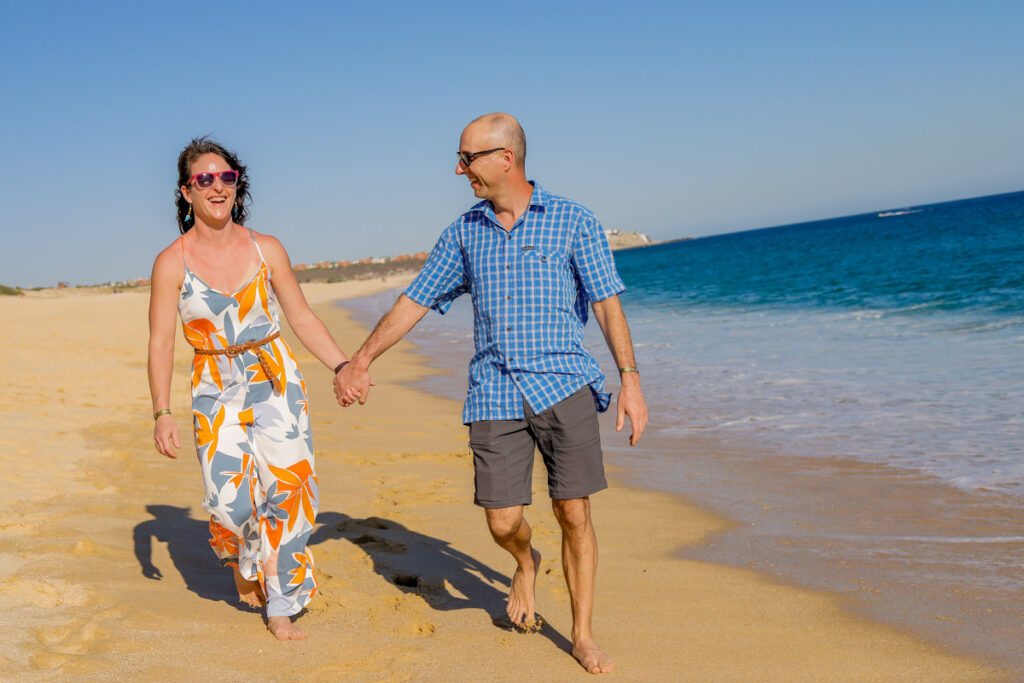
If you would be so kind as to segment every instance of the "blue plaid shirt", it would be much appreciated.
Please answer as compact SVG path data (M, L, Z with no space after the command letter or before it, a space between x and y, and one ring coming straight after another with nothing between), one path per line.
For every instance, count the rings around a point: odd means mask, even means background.
M424 268L404 293L413 301L445 314L454 299L468 291L473 301L475 354L470 361L468 394L463 413L463 423L524 418L523 398L537 414L570 396L585 385L591 385L599 412L607 409L612 396L604 391L604 374L583 344L583 330L588 318L588 302L604 300L624 290L601 224L588 209L573 201L548 193L535 183L529 206L509 232L497 220L489 201L478 203L443 231Z

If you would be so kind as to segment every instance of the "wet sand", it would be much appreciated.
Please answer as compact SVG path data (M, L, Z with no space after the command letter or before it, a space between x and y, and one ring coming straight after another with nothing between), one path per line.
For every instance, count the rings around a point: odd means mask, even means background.
M266 631L262 617L238 604L230 577L207 547L200 478L190 434L187 368L191 353L179 338L172 406L185 441L177 462L154 453L145 366L147 296L139 291L112 295L76 291L0 299L5 383L0 469L10 502L0 517L0 637L7 646L0 661L3 678L173 680L500 680L588 678L566 652L571 622L559 558L558 531L547 505L539 466L530 518L543 559L537 609L549 624L541 633L522 635L502 628L503 599L513 567L486 532L482 513L472 505L472 465L458 403L428 395L407 385L433 371L409 343L401 343L375 366L376 387L368 405L342 410L334 404L329 373L291 340L308 379L321 495L319 525L312 540L321 593L298 623L312 634L306 642L279 643ZM615 484L593 498L601 550L596 633L618 662L617 680L1011 680L1013 675L847 611L834 594L782 585L763 573L680 556L730 525L727 521L670 495ZM400 284L394 281L303 286L347 351L367 333L330 301Z
M730 438L728 445L713 437L661 437L655 428L641 453L612 458L632 470L631 483L655 484L654 472L640 473L632 469L638 461L665 461L669 457L676 467L657 476L656 488L669 487L736 521L736 527L683 551L684 556L754 569L788 583L828 590L841 596L846 606L858 613L898 625L959 652L978 655L1024 680L1024 525L1018 499L995 492L958 489L920 472L820 455L785 456Z

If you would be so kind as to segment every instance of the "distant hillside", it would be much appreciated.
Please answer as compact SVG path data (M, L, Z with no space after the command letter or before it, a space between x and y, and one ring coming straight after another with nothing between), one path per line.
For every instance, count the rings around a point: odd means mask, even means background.
M382 260L378 262L334 264L319 264L314 266L296 265L294 272L299 282L333 282L381 278L394 274L411 271L418 272L426 262L425 258L407 258L400 260Z
M19 289L14 288L4 285L0 285L0 295L10 295L19 296L25 294Z
M631 248L656 244L651 238L644 234L636 231L626 232L615 229L604 230L611 249L614 250Z

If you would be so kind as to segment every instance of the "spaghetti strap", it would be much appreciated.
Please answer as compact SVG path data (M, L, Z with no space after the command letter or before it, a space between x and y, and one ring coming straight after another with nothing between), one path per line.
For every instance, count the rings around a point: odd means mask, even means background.
M178 238L181 249L182 255L183 265L186 271L188 271L187 261L186 259L183 240L184 234Z
M249 231L252 239L259 255L261 262L266 266L266 262L263 255L258 243L255 237L254 233L250 227Z

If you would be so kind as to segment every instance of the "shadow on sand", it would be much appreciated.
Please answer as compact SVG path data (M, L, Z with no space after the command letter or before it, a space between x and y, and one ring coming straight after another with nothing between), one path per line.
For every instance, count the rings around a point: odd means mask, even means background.
M231 571L220 564L209 545L210 536L208 522L191 518L189 509L168 505L149 505L145 508L154 518L136 524L133 531L134 551L144 576L150 579L159 580L163 577L161 570L152 563L152 539L166 544L172 563L184 580L188 590L203 598L215 601L222 601L242 611L250 612L255 610L240 602Z
M508 630L514 629L504 612L509 577L455 549L446 541L413 531L396 522L378 517L358 519L336 512L321 512L317 517L317 526L308 542L310 546L338 540L351 542L371 558L376 573L405 592L416 595L435 610L481 609L487 613L496 627ZM158 581L164 575L152 562L152 539L166 544L173 564L184 580L188 590L205 599L224 602L239 610L253 611L239 601L231 574L217 560L210 548L208 522L191 518L189 509L168 505L150 505L145 508L153 517L136 525L133 533L135 554L144 576ZM545 621L539 633L565 652L571 652L571 642Z
M515 630L505 613L505 604L510 578L451 546L447 541L416 532L394 521L376 517L357 519L338 512L321 512L317 517L319 528L315 530L309 542L310 546L342 538L357 546L371 558L376 573L405 592L416 595L434 609L441 611L464 609L481 609L487 613L496 627L506 630ZM571 642L544 620L539 633L565 652L571 652ZM502 589L496 588L492 583L500 584Z

